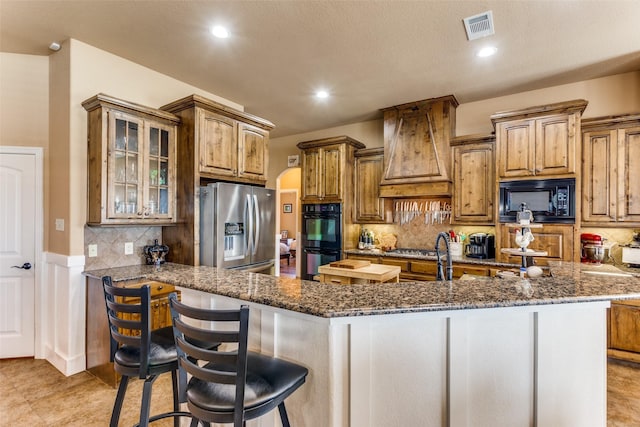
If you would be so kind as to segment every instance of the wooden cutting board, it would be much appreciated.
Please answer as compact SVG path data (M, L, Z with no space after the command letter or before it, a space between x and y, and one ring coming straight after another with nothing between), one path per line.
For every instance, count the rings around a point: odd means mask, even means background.
M343 260L332 262L329 265L332 267L351 269L356 269L368 266L372 263L367 260L352 260L346 259L348 260Z

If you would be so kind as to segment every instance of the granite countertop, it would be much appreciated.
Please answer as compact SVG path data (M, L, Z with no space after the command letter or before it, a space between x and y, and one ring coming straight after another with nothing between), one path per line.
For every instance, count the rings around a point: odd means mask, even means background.
M200 266L196 267L168 263L158 267L143 265L88 271L83 274L89 277L98 279L109 274L115 282L136 279L157 280L192 289L326 318L416 312L569 303L621 299L640 298L640 277L599 275L586 274L585 270L597 268L569 262L553 262L550 267L552 276L534 279L477 277L473 280L459 280L439 282L410 282L375 284L336 285Z

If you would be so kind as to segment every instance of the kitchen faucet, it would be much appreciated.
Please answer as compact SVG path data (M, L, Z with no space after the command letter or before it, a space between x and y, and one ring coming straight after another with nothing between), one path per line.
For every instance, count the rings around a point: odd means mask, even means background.
M436 281L441 281L445 280L442 263L440 251L440 240L444 239L446 250L447 261L446 274L446 280L452 280L452 274L453 270L452 263L452 259L450 253L449 239L449 235L444 232L440 232L437 236L435 245L437 260L437 270Z

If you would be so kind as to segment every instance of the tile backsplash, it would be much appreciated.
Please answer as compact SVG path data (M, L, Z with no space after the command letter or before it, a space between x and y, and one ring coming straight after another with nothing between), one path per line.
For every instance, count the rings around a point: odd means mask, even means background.
M146 264L146 259L143 252L145 245L153 245L155 239L162 243L162 227L155 226L133 227L93 227L85 226L84 231L85 270L90 270L141 264ZM97 257L88 257L88 246L92 244L97 244ZM125 255L125 243L133 242L133 255Z

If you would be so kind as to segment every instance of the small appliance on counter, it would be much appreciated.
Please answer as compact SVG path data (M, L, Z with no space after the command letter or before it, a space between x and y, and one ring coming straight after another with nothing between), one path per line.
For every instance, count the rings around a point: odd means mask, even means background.
M469 236L469 242L465 248L465 255L470 258L487 259L495 258L495 240L494 235L482 233L474 233Z
M629 264L630 267L640 268L640 233L634 233L633 240L631 243L622 247L622 262Z
M150 265L157 264L161 264L165 263L165 257L169 251L169 247L163 244L159 244L158 239L154 239L154 245L150 245L144 246L143 251L146 257L146 262Z
M581 262L586 263L600 264L604 259L605 250L603 237L597 234L585 233L581 233Z

